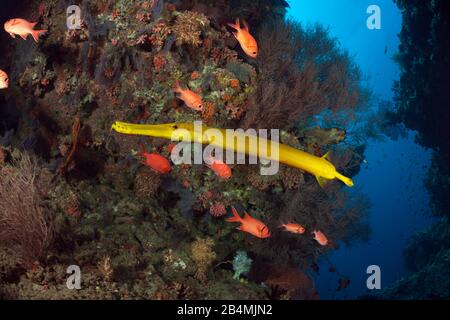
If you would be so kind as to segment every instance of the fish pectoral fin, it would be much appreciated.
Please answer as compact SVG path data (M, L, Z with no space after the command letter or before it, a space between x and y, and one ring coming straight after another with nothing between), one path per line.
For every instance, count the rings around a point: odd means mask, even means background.
M321 188L324 188L326 184L327 184L329 180L325 178L318 176L316 176L316 178Z

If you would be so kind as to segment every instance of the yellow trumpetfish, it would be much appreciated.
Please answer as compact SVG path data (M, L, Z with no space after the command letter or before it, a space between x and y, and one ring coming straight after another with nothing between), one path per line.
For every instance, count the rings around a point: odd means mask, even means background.
M153 125L147 124L132 124L121 122L115 122L111 128L120 133L128 134L149 136L168 139L175 141L187 141L211 145L223 149L230 150L235 152L279 162L305 171L315 176L322 187L327 180L339 179L349 187L354 185L352 179L344 176L338 172L332 163L327 160L328 153L321 157L316 156L283 144L253 135L246 134L240 130L235 130L233 136L227 135L227 131L223 129L212 128L202 125L198 131L198 127L190 123L179 123L157 124ZM271 154L270 150L278 150L275 154Z

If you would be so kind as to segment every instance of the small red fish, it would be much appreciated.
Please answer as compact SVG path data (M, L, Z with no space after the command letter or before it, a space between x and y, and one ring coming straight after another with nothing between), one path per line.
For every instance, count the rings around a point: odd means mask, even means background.
M250 33L248 24L244 20L244 28L241 28L240 21L241 20L237 19L235 24L230 23L227 25L236 30L233 34L240 44L243 50L248 56L252 58L256 58L258 54L258 46L256 41L254 37Z
M9 78L7 73L2 70L0 70L0 89L4 89L8 88L9 84Z
M173 91L178 94L177 97L178 98L184 101L187 106L192 109L196 111L203 111L203 103L201 97L197 94L189 89L190 88L184 89L182 89L178 81L176 81L176 87Z
M147 166L154 170L156 172L162 174L168 173L171 171L171 167L169 161L158 153L153 153L141 152L139 155L145 158L145 159L142 163Z
M285 224L282 224L280 227L284 228L284 232L285 231L296 234L302 234L305 232L305 228L301 225L296 223L289 223Z
M319 244L323 246L327 246L329 242L325 234L320 231L314 230L316 231L313 231L314 236L314 240L316 240Z
M343 289L345 289L349 286L350 282L350 279L342 278L338 280L338 286L337 291L339 291Z
M4 25L5 31L9 33L11 37L15 38L16 35L19 35L22 39L26 40L29 34L31 34L36 43L39 41L39 36L43 33L47 32L47 30L34 30L34 28L37 23L29 22L24 19L16 18L7 21Z
M245 210L244 213L244 218L241 218L238 213L234 207L232 207L232 213L235 216L227 219L228 222L240 222L241 226L237 229L249 233L259 238L266 238L270 237L270 232L266 225L261 221L251 217Z
M211 163L207 165L211 170L213 170L216 175L222 179L227 180L231 178L232 176L232 172L230 166L224 163L220 160L212 158L210 158L209 162Z

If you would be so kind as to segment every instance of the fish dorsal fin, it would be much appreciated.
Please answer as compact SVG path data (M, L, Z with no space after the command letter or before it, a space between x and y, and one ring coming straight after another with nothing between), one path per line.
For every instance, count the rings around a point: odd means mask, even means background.
M242 219L247 220L252 219L252 217L247 213L249 212L244 211L244 218Z
M240 20L241 19L237 18L235 20L235 25L238 31L239 30L241 29Z
M329 160L329 157L331 153L331 150L327 151L322 157L324 159Z
M324 188L328 181L328 180L322 177L318 176L316 176L316 178L321 188Z
M243 29L247 31L248 33L250 31L248 23L244 20L243 21Z

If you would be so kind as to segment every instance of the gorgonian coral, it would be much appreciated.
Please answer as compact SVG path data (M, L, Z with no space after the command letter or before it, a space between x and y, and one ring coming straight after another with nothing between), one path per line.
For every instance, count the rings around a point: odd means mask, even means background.
M38 166L35 160L31 158L26 153L21 153L13 159L12 164L3 165L0 169L0 240L10 243L13 245L18 245L18 249L21 254L23 261L30 264L43 257L53 238L53 225L46 209L43 205L43 196L42 191L48 187L42 184L44 172Z

